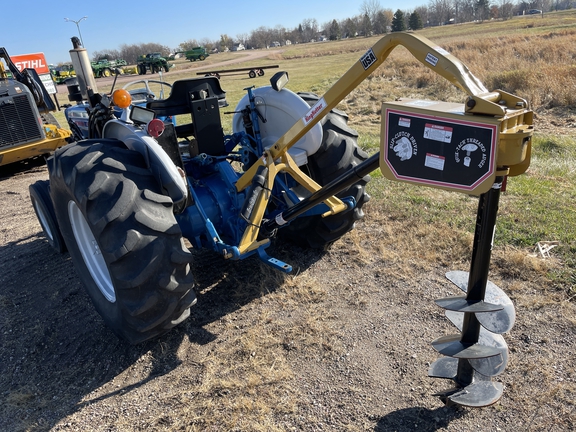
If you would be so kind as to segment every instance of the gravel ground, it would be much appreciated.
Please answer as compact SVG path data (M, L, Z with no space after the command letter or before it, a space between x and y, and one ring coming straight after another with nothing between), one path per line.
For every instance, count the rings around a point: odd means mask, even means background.
M505 372L494 379L504 384L504 397L495 405L481 409L446 407L433 393L448 388L450 383L427 377L428 366L440 356L429 344L438 337L456 332L433 299L460 294L443 276L447 270L467 270L467 258L429 259L424 251L437 246L425 235L420 246L403 239L413 228L378 211L375 199L366 206L367 219L325 254L277 244L271 253L294 266L293 275L278 275L254 260L227 263L209 253L196 253L197 304L187 322L161 338L133 347L118 340L96 314L67 254L54 253L44 238L28 198L28 185L47 176L46 166L30 164L15 171L2 170L0 180L0 429L8 431L266 430L489 431L533 430L562 431L575 429L575 308L565 292L552 289L534 263L515 271L510 268L512 251L495 249L491 277L514 301L517 311L517 324L505 337L510 349L510 362ZM514 251L529 260L527 252Z

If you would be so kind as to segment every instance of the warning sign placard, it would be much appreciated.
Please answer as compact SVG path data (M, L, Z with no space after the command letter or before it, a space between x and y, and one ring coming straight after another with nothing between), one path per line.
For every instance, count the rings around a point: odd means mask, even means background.
M383 120L381 159L381 168L386 178L463 192L471 192L495 176L495 163L497 136L497 124L477 122L460 115L436 113L437 115L428 114L405 106L388 106L383 106Z

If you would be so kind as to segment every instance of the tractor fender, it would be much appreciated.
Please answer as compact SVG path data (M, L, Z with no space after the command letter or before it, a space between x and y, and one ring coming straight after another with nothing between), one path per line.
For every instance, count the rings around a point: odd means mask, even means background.
M188 190L186 182L168 155L155 139L149 136L146 132L130 123L126 123L120 120L111 120L106 123L103 130L103 138L111 138L120 140L130 149L141 153L145 159L149 168L159 183L174 203L178 203L187 197Z
M256 107L266 122L260 120L259 125L264 148L269 148L299 120L305 116L310 109L308 103L295 93L285 88L280 91L276 91L270 86L255 88L253 94L255 98ZM322 125L318 122L310 131L290 148L288 152L299 166L306 164L309 157L313 155L320 147L323 137ZM233 121L233 130L235 132L245 131L242 119L242 114L238 112L249 105L249 98L246 94L237 105Z

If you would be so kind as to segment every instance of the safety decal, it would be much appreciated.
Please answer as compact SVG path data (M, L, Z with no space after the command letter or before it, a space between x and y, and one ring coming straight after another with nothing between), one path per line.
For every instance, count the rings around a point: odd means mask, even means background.
M432 65L432 66L436 66L437 64L439 59L437 57L430 53L429 52L426 56L425 61Z
M361 57L360 61L364 69L367 70L371 65L375 63L377 59L372 49L371 48Z
M305 125L306 125L312 121L318 114L324 110L327 104L326 103L324 99L325 98L321 98L308 112L303 118L303 121Z

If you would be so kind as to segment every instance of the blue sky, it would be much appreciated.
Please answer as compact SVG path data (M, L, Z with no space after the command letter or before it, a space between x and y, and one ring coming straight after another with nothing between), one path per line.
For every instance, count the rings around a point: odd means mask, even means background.
M11 55L43 52L48 62L54 64L70 60L68 52L72 47L70 38L79 34L75 22L66 22L64 18L78 20L85 16L89 17L78 24L87 53L109 49L118 49L120 45L154 42L174 48L186 40L207 38L214 40L225 34L233 38L240 34L247 33L261 26L272 28L279 24L289 29L295 27L305 19L316 19L320 25L332 19L338 20L359 14L363 0L290 0L286 1L264 0L159 1L145 0L91 1L72 1L56 4L38 0L27 0L16 10L17 2L11 1L2 7L2 39L0 45L5 47ZM393 10L400 8L405 11L427 3L419 0L390 1L380 0L381 7Z

